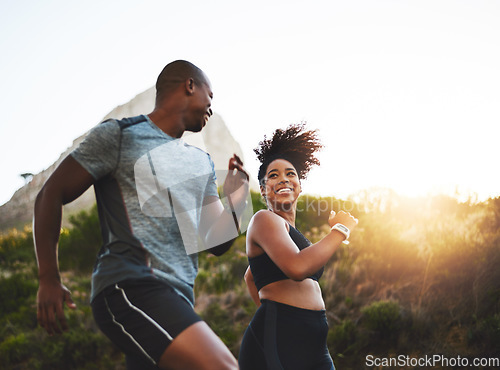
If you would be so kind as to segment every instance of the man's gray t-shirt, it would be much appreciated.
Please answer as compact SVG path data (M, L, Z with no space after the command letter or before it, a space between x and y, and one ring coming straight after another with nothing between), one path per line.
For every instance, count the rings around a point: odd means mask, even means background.
M136 117L106 121L95 127L71 154L93 177L103 239L103 245L97 259L93 274L91 299L109 285L128 279L136 279L154 276L165 281L190 302L194 303L193 285L197 274L198 229L203 201L207 196L218 196L214 167L209 155L198 148L185 144L183 140L170 137L156 126L146 115Z

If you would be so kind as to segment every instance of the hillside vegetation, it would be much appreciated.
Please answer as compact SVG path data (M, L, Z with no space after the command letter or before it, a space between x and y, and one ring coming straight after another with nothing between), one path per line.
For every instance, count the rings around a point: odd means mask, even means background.
M321 282L330 326L328 345L338 369L361 369L366 367L366 358L393 358L401 355L417 358L439 354L449 358L500 358L500 197L479 203L458 201L444 196L414 199L401 197L389 191L364 192L350 201L304 195L299 199L297 227L314 242L329 231L326 221L330 210L347 209L359 218L359 226L351 237L350 246L342 246L327 265ZM71 228L62 230L59 255L63 280L71 290L78 309L66 311L71 329L62 335L50 337L36 324L36 266L31 229L13 230L0 236L0 369L124 369L123 356L99 331L94 323L89 305L90 274L101 242L96 208L71 218ZM242 335L256 309L247 292L242 277L248 264L245 255L245 237L240 236L230 252L219 258L206 254L200 254L200 269L196 284L196 309L237 357ZM264 207L258 195L253 194L254 210Z

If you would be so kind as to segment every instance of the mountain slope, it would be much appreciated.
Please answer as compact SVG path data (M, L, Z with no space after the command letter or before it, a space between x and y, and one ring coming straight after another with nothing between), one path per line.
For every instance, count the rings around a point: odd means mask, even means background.
M82 141L86 134L73 141L72 146L62 153L58 160L45 170L33 176L32 180L24 186L17 190L10 200L0 207L0 231L15 227L21 227L32 220L34 202L37 194L45 182L62 160ZM226 169L229 158L235 153L243 159L243 154L240 146L235 140L221 117L215 113L201 133L186 133L183 137L187 143L194 145L210 153L216 169ZM127 103L116 107L102 119L115 118L119 119L125 117L146 114L152 111L154 106L155 89L151 88L137 96ZM78 199L64 207L65 221L67 216L83 209L88 209L95 201L93 188L91 188Z

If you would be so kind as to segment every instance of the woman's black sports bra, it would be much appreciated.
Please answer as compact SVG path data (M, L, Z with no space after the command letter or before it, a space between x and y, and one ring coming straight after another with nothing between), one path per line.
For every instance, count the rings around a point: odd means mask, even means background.
M271 283L282 280L289 279L270 258L266 253L254 257L248 258L254 281L258 290ZM312 244L306 237L301 234L299 230L290 225L289 226L289 234L291 238L300 250L306 248ZM324 269L323 267L312 275L308 277L316 281L322 276Z

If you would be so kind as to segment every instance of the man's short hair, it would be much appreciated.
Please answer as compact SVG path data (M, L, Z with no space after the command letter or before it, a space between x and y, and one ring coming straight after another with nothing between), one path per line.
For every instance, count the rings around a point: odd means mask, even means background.
M191 78L193 78L195 84L199 86L203 83L207 83L206 78L202 70L190 62L183 60L176 60L166 65L158 77L156 84L156 102L159 103L165 96L176 88L180 84Z

